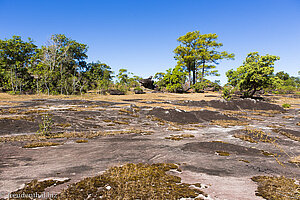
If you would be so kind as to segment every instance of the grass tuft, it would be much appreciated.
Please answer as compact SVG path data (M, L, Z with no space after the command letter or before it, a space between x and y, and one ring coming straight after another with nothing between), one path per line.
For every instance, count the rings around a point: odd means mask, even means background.
M262 197L266 199L275 200L286 200L299 199L300 197L300 188L299 184L296 184L294 179L287 178L283 176L279 177L261 176L255 176L251 178L252 180L253 181L258 183L258 188L256 192L256 195Z

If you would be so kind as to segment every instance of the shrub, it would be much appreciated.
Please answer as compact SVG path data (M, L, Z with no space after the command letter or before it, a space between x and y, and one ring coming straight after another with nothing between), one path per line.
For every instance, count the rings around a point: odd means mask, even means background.
M38 133L40 133L40 134L45 136L49 136L51 135L51 131L53 124L52 118L50 118L48 114L44 114L46 115L42 116L42 120L40 124L39 125L39 129Z
M289 104L283 104L282 107L285 108L290 108L292 106Z
M232 97L232 90L230 88L226 87L224 87L222 93L223 100L224 98L226 101L230 101Z

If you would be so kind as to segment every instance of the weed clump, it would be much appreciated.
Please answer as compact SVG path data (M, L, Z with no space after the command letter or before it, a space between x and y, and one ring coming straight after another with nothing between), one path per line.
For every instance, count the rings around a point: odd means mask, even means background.
M167 164L163 163L148 165L150 164L134 164L130 163L123 166L110 168L101 175L84 179L77 183L71 185L58 195L58 199L132 199L169 199L192 198L196 197L203 193L202 191L196 188L192 188L190 184L185 184L181 183L181 178L173 175L165 173L171 169L178 169L178 166L174 164Z
M51 131L53 124L52 117L51 119L47 113L46 115L42 116L42 121L39 125L39 130L38 132L40 135L49 136L51 135Z
M299 199L300 197L300 185L295 183L297 182L293 179L287 178L283 176L279 177L261 176L255 176L251 178L252 180L253 181L258 183L258 188L256 192L256 195L271 200L286 200Z

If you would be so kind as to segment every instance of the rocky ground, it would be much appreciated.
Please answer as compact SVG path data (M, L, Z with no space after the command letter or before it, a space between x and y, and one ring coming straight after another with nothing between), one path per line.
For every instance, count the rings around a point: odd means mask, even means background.
M85 99L59 99L54 97L46 98L21 100L17 102L10 100L0 105L0 198L6 198L9 193L21 188L23 184L35 179L39 180L50 179L71 179L68 182L47 188L47 192L58 193L72 183L76 183L84 178L98 175L110 167L131 163L176 163L182 170L169 172L178 176L186 183L201 183L203 191L209 195L203 199L263 199L255 195L257 184L250 179L254 176L264 175L273 176L283 176L300 180L299 162L300 148L299 142L300 138L300 110L297 104L300 100L295 97L295 104L289 109L284 109L279 105L266 102L246 99L227 102L221 100L217 94L212 94L206 99L190 98L193 100L170 98L148 98L147 94L134 97L109 101L109 96L105 100ZM49 116L53 122L51 136L44 138L35 136L44 115ZM51 142L59 145L31 148L23 148L38 142Z

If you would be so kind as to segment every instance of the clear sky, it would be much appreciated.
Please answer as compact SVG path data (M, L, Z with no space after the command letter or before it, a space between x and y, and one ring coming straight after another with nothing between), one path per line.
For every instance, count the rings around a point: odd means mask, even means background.
M222 61L217 68L222 76L210 79L217 79L224 83L226 82L225 72L241 65L246 56L249 52L258 51L261 55L270 54L282 57L275 65L275 71L283 70L296 77L300 67L300 0L158 0L80 0L0 0L0 39L10 38L14 35L18 35L25 39L31 37L38 46L45 45L52 34L63 34L79 42L89 45L88 56L88 62L99 60L111 66L114 71L125 68L137 75L147 77L158 72L163 72L167 69L176 65L173 51L178 44L177 38L191 31L198 30L202 33L215 33L219 35L218 41L224 45L221 50L225 50L236 55L235 61Z

